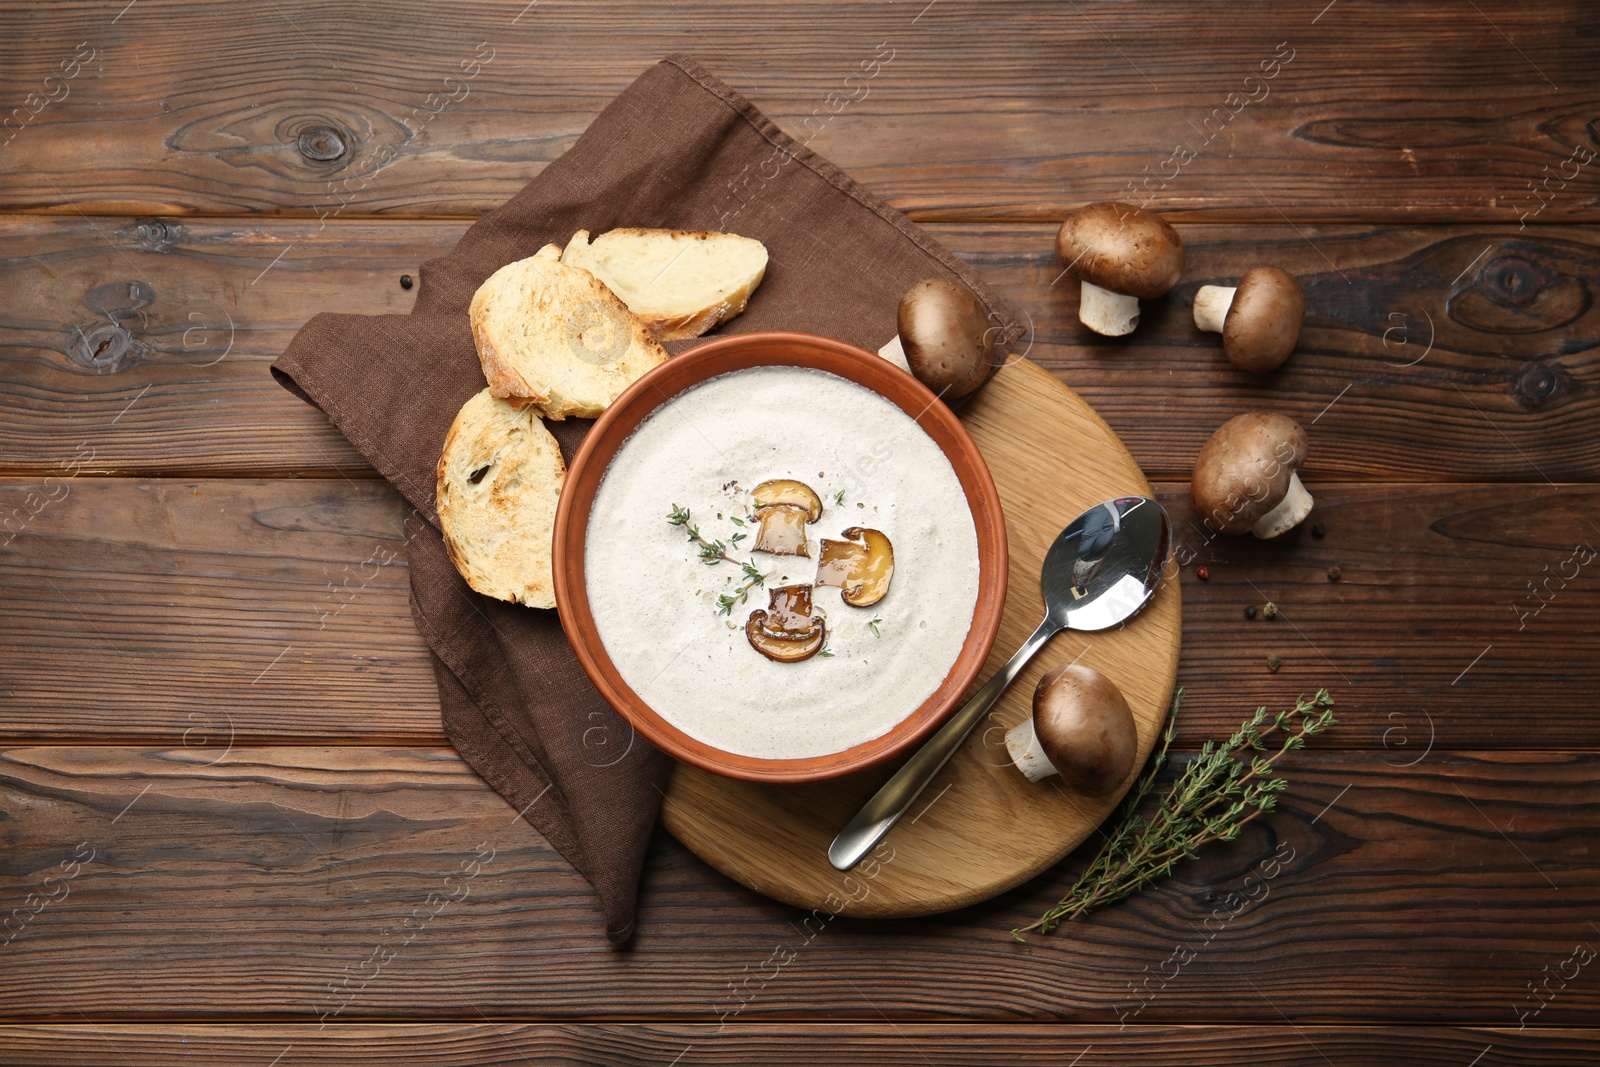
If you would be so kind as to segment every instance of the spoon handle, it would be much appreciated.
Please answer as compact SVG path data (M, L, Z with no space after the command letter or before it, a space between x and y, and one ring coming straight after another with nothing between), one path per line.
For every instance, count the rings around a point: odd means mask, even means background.
M963 706L890 778L833 840L828 853L831 864L839 870L850 870L867 854L909 808L1031 658L1056 633L1065 627L1048 616L1003 667Z

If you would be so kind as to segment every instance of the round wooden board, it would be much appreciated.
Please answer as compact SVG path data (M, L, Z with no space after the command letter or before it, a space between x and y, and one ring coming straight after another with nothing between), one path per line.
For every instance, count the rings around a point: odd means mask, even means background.
M1064 631L1047 644L880 846L851 873L834 870L825 852L837 832L901 761L843 778L799 786L766 785L726 778L680 763L674 770L662 810L663 823L684 845L726 875L759 892L799 907L863 917L900 917L930 914L967 906L1008 890L1051 867L1086 838L1112 810L1135 777L1113 795L1095 800L1068 791L1057 777L1031 785L1010 765L1001 735L1030 714L1032 689L1045 670L1077 660L1110 676L1123 691L1139 726L1139 766L1147 759L1172 696L1179 653L1181 615L1178 583L1164 580L1146 610L1123 627L1095 634ZM1044 617L1039 579L1044 553L1061 528L1089 506L1115 496L1151 493L1148 482L1114 433L1080 397L1035 364L1019 359L1005 367L960 414L991 469L1004 507L1010 554L1009 589L998 638L979 681L988 680Z

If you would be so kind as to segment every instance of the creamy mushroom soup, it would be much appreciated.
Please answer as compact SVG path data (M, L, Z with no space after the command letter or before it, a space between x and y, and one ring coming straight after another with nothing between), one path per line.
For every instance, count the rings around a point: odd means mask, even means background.
M897 406L870 390L827 372L791 367L757 367L721 375L685 391L654 411L617 451L600 485L590 513L585 550L585 587L599 636L625 682L664 719L700 742L736 754L769 759L813 757L838 752L879 737L903 720L934 692L957 659L973 619L980 581L976 530L959 479L938 445ZM882 540L893 544L893 574L879 600L857 607L843 599L871 600L861 584L817 584L823 544L859 543L862 558ZM804 659L784 662L758 650L749 617L768 608L772 620L798 618L793 646ZM755 551L761 532L758 504L801 512L768 544L805 555ZM787 504L759 500L752 491L781 483ZM815 650L802 647L814 632L824 635Z

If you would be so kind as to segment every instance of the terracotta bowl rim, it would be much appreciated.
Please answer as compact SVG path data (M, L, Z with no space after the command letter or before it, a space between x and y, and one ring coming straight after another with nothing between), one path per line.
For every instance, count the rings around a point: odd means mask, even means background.
M773 331L729 335L708 341L652 369L629 387L594 424L572 460L556 512L553 551L555 597L561 624L584 672L607 702L639 733L671 757L723 776L770 783L802 783L838 777L884 762L919 742L937 727L960 702L981 671L998 633L1007 587L1008 555L1005 524L995 484L976 444L952 411L917 379L876 354L838 340L799 332ZM589 608L584 578L584 551L590 509L604 473L623 443L649 414L686 389L726 373L766 365L809 367L830 372L879 393L914 418L947 456L965 492L978 538L979 590L971 627L951 670L929 698L882 736L834 753L800 758L768 759L729 752L694 738L658 715L623 679L602 643Z

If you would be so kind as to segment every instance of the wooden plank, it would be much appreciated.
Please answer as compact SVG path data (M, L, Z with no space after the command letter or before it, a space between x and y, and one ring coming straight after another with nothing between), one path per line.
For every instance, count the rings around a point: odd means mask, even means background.
M1145 304L1145 322L1126 342L1098 338L1076 323L1076 293L1062 281L1049 226L937 225L932 231L966 259L1032 324L1032 339L1018 346L1081 393L1118 432L1150 478L1184 481L1206 436L1226 418L1253 407L1269 406L1297 418L1311 432L1310 472L1321 479L1587 481L1600 475L1600 307L1592 288L1600 270L1600 237L1591 229L1297 227L1185 226L1190 270L1174 297ZM368 473L367 465L320 415L273 384L266 369L309 315L319 310L374 314L407 311L411 298L397 279L455 244L460 223L263 223L12 218L0 220L0 285L14 297L0 316L0 472L46 474L93 452L93 469L121 473L275 474L284 471ZM1258 262L1277 262L1305 278L1310 312L1300 351L1283 370L1265 379L1235 371L1221 356L1217 338L1194 330L1188 308L1197 286L1234 279Z
M1600 28L1591 5L1483 0L1467 12L1444 0L1394 5L1375 0L1301 4L1241 20L1226 2L1143 4L1134 18L1121 5L951 2L926 5L714 3L587 5L506 0L436 11L396 3L298 2L209 11L171 0L145 0L129 11L87 4L40 13L17 1L0 8L11 35L0 173L4 209L125 213L477 215L503 201L571 144L609 100L662 54L687 49L794 133L903 208L928 218L1058 218L1066 205L1113 197L1152 197L1170 212L1261 221L1345 220L1594 219L1600 216L1600 190L1586 164L1597 144L1591 119L1598 73L1584 44ZM228 56L227 63L195 64L199 55Z
M1412 768L1394 768L1378 753L1304 752L1291 760L1291 787L1277 812L1178 870L1170 880L1063 933L1017 945L1007 933L1058 897L1084 857L988 904L913 922L851 920L848 905L824 924L719 878L662 836L647 857L638 941L625 953L605 946L588 886L447 749L237 748L214 765L179 746L120 748L81 745L0 751L0 898L10 919L0 1011L16 1022L265 1020L340 1023L402 1018L773 1022L825 1014L832 1022L1040 1020L1100 1024L1336 1022L1588 1026L1600 1005L1593 965L1600 757L1567 753L1433 753ZM865 872L848 894L871 893Z
M92 738L125 734L170 738L208 759L236 739L277 735L313 739L441 738L437 690L425 646L410 616L400 500L382 481L144 482L84 478L0 489L13 529L0 535L4 572L3 713L8 729L49 736Z
M671 1064L749 1064L806 1066L842 1062L926 1067L928 1063L1060 1067L1082 1051L1084 1067L1143 1067L1155 1061L1228 1067L1245 1059L1260 1067L1298 1067L1310 1061L1341 1067L1400 1062L1426 1067L1524 1067L1559 1062L1572 1065L1596 1063L1597 1039L1591 1030L1390 1026L1134 1026L945 1024L829 1023L746 1024L721 1030L710 1024L519 1025L506 1023L354 1024L325 1030L309 1024L170 1025L114 1023L14 1024L0 1029L0 1064L104 1064L113 1054L124 1067L164 1067L178 1060L195 1067L269 1061L289 1051L283 1063L305 1064L404 1063L456 1067L503 1067L532 1063L626 1067Z
M55 484L0 480L0 617L0 735L11 738L131 738L192 746L283 740L440 740L435 683L409 613L399 500L383 483L334 480L184 481L80 478ZM1246 710L1324 685L1334 692L1342 725L1320 744L1386 750L1392 762L1406 762L1431 745L1482 748L1594 748L1598 737L1584 709L1600 694L1600 531L1594 528L1600 488L1589 486L1350 486L1310 483L1318 504L1309 522L1274 542L1202 537L1182 485L1160 484L1158 494L1174 520L1184 604L1184 637L1178 679L1189 691L1182 744L1229 732ZM1246 620L1242 608L1271 600L1282 609L1278 621ZM1265 666L1269 652L1283 659L1276 675ZM1316 521L1327 531L1319 541L1307 527Z
M7 237L4 281L11 295L3 315L4 410L16 413L0 427L0 450L6 469L58 470L87 456L91 470L241 471L338 470L370 476L370 467L325 417L278 386L266 369L306 319L319 310L367 314L406 313L413 298L399 286L399 275L453 245L463 228L458 224L348 225L278 227L149 219L30 221L11 219L1 228ZM352 258L343 244L353 238L364 250Z

